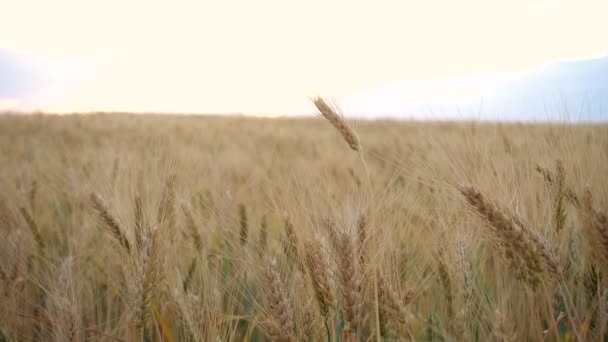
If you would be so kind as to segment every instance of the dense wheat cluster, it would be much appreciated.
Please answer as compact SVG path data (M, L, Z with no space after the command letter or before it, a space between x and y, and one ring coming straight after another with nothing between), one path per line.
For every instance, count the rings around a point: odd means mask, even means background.
M396 340L449 341L604 340L608 335L608 127L604 125L541 125L475 123L349 122L333 107L316 98L321 116L307 119L133 115L0 116L0 341L218 341L222 340L339 341Z

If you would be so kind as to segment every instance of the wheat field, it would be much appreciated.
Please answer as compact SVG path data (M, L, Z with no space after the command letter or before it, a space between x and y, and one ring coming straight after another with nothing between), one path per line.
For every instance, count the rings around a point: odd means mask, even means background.
M0 115L0 341L395 341L593 341L608 339L608 125L588 125L455 122L349 121L317 99L321 115L311 118L268 119L243 117L106 114L57 116L35 115Z

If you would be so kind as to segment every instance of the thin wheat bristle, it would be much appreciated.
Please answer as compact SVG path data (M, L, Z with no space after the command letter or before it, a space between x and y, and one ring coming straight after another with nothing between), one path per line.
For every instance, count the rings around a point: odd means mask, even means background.
M312 100L316 107L319 111L321 115L331 123L341 134L352 150L359 152L361 151L361 148L358 137L355 133L346 122L338 107L334 105L335 106L330 106L323 98L319 97Z
M90 197L92 204L94 208L107 226L112 234L127 251L130 251L130 245L128 240L123 230L115 217L111 213L108 207L103 199L100 195L95 193L91 193Z

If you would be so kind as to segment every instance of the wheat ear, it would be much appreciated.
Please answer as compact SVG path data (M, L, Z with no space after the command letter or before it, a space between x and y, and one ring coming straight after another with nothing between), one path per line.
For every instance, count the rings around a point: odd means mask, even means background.
M325 318L326 326L329 319L330 310L335 308L335 299L331 286L328 266L322 248L317 240L305 242L306 258L306 263L309 269L310 278L315 292L321 315Z
M150 315L151 305L155 289L157 288L160 276L160 267L159 252L160 238L158 229L154 228L150 228L145 239L140 263L139 274L138 290L136 298L137 302L136 309L136 324L139 329L144 329Z
M174 209L175 195L174 190L175 178L176 178L175 174L170 174L165 180L162 191L158 210L157 215L157 223L160 224L167 219L169 227L173 226L174 214Z
M565 198L567 198L575 207L580 208L580 200L578 196L575 191L568 187L564 184L563 190ZM540 173L543 177L546 182L550 185L552 185L556 182L555 177L550 170L539 165L536 166L536 171Z
M107 226L112 234L120 243L127 251L130 251L130 245L128 240L123 230L115 217L111 213L108 207L102 197L99 194L93 193L90 196L92 204L94 208Z
M356 332L358 328L361 306L361 299L359 291L359 283L357 261L358 259L354 250L354 245L352 237L348 232L341 232L339 239L338 259L340 275L340 285L344 301L343 305L344 307L345 321L347 325L346 329Z
M339 108L335 105L331 106L321 97L316 98L312 100L318 110L323 117L333 126L338 130L353 151L360 152L361 148L358 137L348 124L346 122Z
M41 252L43 252L45 247L45 243L40 231L36 222L30 214L25 207L20 207L19 210L22 216L26 222L37 244L37 245Z
M556 179L554 201L554 220L555 228L558 233L564 228L566 221L565 196L566 198L565 177L565 171L562 160L557 160L556 163L557 178Z
M502 211L494 204L486 199L481 192L472 187L461 186L460 191L470 205L480 217L486 221L486 226L490 228L493 233L504 246L506 257L511 260L515 269L519 271L519 277L529 280L534 287L540 282L541 265L542 263L541 258L534 245L530 242L522 228L517 225L513 220L511 216L506 214ZM523 262L525 269L521 267Z
M284 226L285 232L284 249L285 253L287 257L290 262L295 263L296 267L300 270L302 274L306 274L306 270L303 262L300 256L298 244L298 240L296 232L292 222L288 217L286 217Z
M274 323L275 328L276 340L281 341L295 341L293 318L293 310L289 302L285 292L283 283L280 278L276 260L267 257L264 264L263 273L264 282L268 289L267 298Z

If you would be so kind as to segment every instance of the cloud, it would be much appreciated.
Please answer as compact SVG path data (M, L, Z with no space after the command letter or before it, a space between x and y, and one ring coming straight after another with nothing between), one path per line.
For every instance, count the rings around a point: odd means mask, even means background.
M47 80L39 68L32 61L25 57L7 49L0 49L0 99L26 100L32 98L43 89Z
M46 89L49 93L38 104L42 109L70 111L113 110L187 112L291 113L307 102L306 97L320 94L339 97L354 94L378 84L390 82L453 78L479 73L521 70L535 67L550 60L586 58L604 49L608 28L605 23L606 1L560 0L490 2L482 0L444 1L395 1L361 2L349 0L293 2L270 0L199 1L183 0L167 1L121 0L89 1L59 0L48 2L33 0L18 0L4 10L0 24L0 43L49 61L51 85ZM108 68L95 77L80 77L79 73L90 60Z
M83 58L51 57L32 54L12 49L0 48L0 110L19 110L23 111L42 110L51 110L58 105L73 98L80 88L88 82L92 82L99 76L102 69L100 65L93 60Z
M608 87L604 75L608 75L608 57L597 59L552 63L526 73L483 74L452 79L429 81L397 82L380 85L347 97L339 98L344 110L353 115L371 117L390 117L424 119L473 119L519 121L608 121Z

